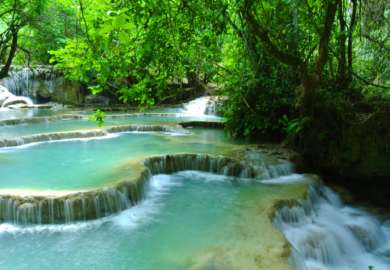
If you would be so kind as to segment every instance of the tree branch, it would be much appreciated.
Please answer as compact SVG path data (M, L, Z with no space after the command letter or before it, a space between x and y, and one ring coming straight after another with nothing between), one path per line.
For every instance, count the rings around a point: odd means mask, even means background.
M10 51L9 51L7 60L5 64L0 71L0 78L3 78L7 76L11 65L16 52L18 40L18 33L19 29L12 29L12 39Z
M351 19L349 27L348 36L348 49L347 47L348 53L347 51L348 57L348 80L351 81L352 81L353 64L353 34L356 24L356 20L357 4L358 6L357 0L352 0L352 12Z
M265 48L270 54L281 62L285 64L297 67L301 70L305 69L305 65L303 61L298 57L294 55L289 54L282 51L271 41L268 30L256 20L252 12L253 0L245 0L242 12L245 19L249 27L256 37L261 40Z
M330 0L327 5L326 10L324 21L324 25L322 33L320 40L319 51L319 56L316 65L316 70L317 74L321 74L324 66L326 63L328 59L329 41L336 12L337 6L336 1L332 0Z
M365 83L365 84L380 88L386 89L390 89L390 86L380 85L370 82L365 79L357 74L358 73L352 72L353 75L358 79Z

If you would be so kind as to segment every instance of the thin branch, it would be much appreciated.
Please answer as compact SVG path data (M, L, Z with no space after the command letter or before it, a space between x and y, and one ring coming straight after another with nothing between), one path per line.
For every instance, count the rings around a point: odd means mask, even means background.
M85 10L84 7L82 0L79 0L79 4L81 13L81 17L83 21L86 33L86 35L87 39L90 44L91 45L92 45L91 38L90 40L88 25L85 17L84 10Z
M386 89L390 89L390 86L381 85L370 82L365 79L357 74L358 73L352 72L353 75L358 79L365 83L365 84L380 88Z
M285 64L297 67L300 69L304 69L305 67L304 63L298 56L289 54L282 51L272 42L267 29L256 20L252 12L253 0L245 0L244 5L242 12L251 30L255 35L255 36L261 40L266 50L277 59L281 62Z
M363 32L362 36L371 42L376 44L381 48L387 51L390 51L390 47L387 47L385 42L380 40L378 40L374 38L367 34L364 34ZM388 38L387 36L386 39Z
M251 107L246 99L242 94L241 97L244 103L247 107L252 113L256 114L256 111Z
M30 66L31 58L31 51L29 51L29 50L19 46L16 48L24 52L27 56L27 66Z

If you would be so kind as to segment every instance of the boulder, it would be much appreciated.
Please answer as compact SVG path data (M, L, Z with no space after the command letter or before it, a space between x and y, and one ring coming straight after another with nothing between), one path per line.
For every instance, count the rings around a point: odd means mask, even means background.
M22 107L19 105L24 105L31 106L33 105L33 103L30 98L18 96L12 95L13 96L9 96L2 104L2 107L9 107L12 105L18 105L17 107Z
M88 106L100 106L104 107L109 105L110 103L110 99L104 96L98 95L89 95L85 97L85 105Z
M14 96L13 94L8 91L8 89L0 85L0 106L1 108L3 104L9 97Z

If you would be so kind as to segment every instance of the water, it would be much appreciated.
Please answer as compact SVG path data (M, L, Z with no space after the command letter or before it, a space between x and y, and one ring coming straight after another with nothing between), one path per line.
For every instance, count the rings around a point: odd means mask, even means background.
M28 108L18 109L14 109L0 108L0 120L16 119L21 118L27 118L41 116L49 116L53 115L53 111L49 109Z
M67 120L46 121L39 123L35 123L31 124L27 123L16 125L0 126L0 139L4 139L37 134L54 132L71 131L97 128L97 123L86 119L65 119ZM134 116L130 115L119 117L106 117L103 127L108 127L117 125L138 124L145 124L178 123L188 121L201 121L208 120L203 117L189 116L180 114L176 114L161 116L152 114L139 116L135 114ZM218 117L213 117L213 121L222 121L222 119ZM43 112L39 115L46 116Z
M214 98L209 96L205 96L193 100L185 104L184 103L184 108L183 112L186 114L195 116L204 115L215 115L216 110L215 107L215 100L212 99Z
M369 265L374 266L374 270L390 270L390 221L384 222L365 211L345 205L333 191L306 176L291 173L293 168L287 163L276 165L257 152L248 152L244 163L266 167L265 179L246 179L189 171L168 175L156 175L147 182L145 197L141 200L131 201L121 189L109 188L123 181L133 181L141 174L142 161L151 156L184 153L202 153L217 154L232 153L243 149L241 142L228 139L222 130L195 128L189 130L191 134L154 132L111 134L104 137L37 143L16 147L0 148L0 192L24 195L22 204L18 196L0 202L0 213L18 203L16 217L9 218L7 223L0 223L0 270L44 269L127 269L142 270L165 269L190 269L194 270L215 269L291 269L286 259L298 270L367 270ZM31 221L24 217L39 216L32 212L42 206L31 194L65 194L71 191L102 188L99 194L89 190L88 196L94 200L95 207L103 210L97 214L92 213L93 221L75 222L77 213L76 201L62 196L60 201L63 218L47 222L42 222L42 216ZM174 125L181 121L208 120L222 120L213 116L204 115L210 110L209 98L203 97L185 105L185 110L180 112L173 108L174 114L107 117L105 127L140 123ZM22 124L11 126L0 126L0 140L47 132L71 131L96 128L96 124L84 118ZM54 115L59 112L48 110L5 110L0 112L0 119ZM281 231L292 246L291 257L284 239L276 229ZM282 200L295 207L283 207L274 215ZM68 223L64 225L30 225L40 223ZM296 202L306 194L308 198L300 205ZM112 203L120 206L107 212L103 208L110 208ZM58 211L59 205L52 203L52 211Z
M8 77L4 79L4 83L5 87L9 89L9 91L15 95L22 96L32 96L32 95L31 91L33 82L32 79L33 75L33 71L29 68L24 68L18 71L12 71L9 73L9 77Z
M172 176L166 175L157 175L151 179L147 195L142 203L120 214L96 221L66 225L31 226L23 227L6 224L0 225L0 269L21 270L43 270L47 269L70 270L88 269L103 270L123 270L127 269L140 270L169 269L258 269L253 263L257 255L267 256L270 250L277 250L282 240L274 230L265 214L267 202L290 193L286 188L264 185L259 183L240 181L220 176L195 172L184 172ZM288 269L281 259L271 267L261 269ZM228 266L233 268L223 268Z
M228 145L234 146L234 143L224 136L223 131L215 130L193 129L191 135L181 136L146 133L142 134L137 133L123 134L117 136L99 139L62 141L49 143L45 143L6 149L0 149L0 169L2 176L0 180L0 188L11 189L49 189L53 190L87 188L130 178L137 176L138 170L133 171L134 164L141 164L142 160L149 156L173 153L215 153L224 149Z
M14 69L9 72L9 76L3 79L3 83L5 87L9 89L9 91L15 95L20 96L25 96L34 99L36 98L36 92L45 88L47 92L52 93L60 86L63 79L52 67L44 66L38 66L34 68L25 67L18 70Z
M337 194L328 188L321 185L315 185L310 188L308 200L301 207L285 208L280 211L275 221L276 225L284 234L293 247L291 260L298 270L314 269L323 270L367 270L369 266L374 266L374 270L385 270L390 269L390 221L382 223L377 218L365 211L343 204Z

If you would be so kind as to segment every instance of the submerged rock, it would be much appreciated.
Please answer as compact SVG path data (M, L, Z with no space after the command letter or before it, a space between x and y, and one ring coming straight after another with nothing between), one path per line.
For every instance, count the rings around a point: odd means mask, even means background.
M110 99L106 97L99 95L87 95L85 98L85 105L88 106L96 106L105 107L110 105Z

